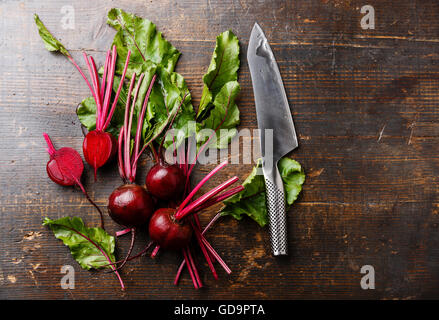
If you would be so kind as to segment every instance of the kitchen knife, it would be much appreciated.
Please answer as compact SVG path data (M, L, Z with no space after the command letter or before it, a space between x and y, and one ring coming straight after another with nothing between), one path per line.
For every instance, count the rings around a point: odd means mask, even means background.
M256 22L251 33L247 55L253 86L258 125L260 132L260 139L263 162L263 171L266 187L269 222L269 229L272 252L275 256L288 254L285 194L283 184L277 165L280 159L298 146L297 138L291 113L279 69L269 44L260 26Z

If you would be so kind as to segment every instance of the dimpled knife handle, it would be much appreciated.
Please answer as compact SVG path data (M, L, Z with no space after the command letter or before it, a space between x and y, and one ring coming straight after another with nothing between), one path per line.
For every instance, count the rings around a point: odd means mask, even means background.
M279 188L273 183L269 179L265 179L267 194L268 213L269 221L269 229L272 252L274 256L284 255L288 255L287 234L287 228L286 213L284 191Z

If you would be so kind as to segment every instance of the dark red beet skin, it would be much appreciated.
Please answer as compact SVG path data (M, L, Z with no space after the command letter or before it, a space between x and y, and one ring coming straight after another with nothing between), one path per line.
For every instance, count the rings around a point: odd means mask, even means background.
M84 157L88 164L95 169L95 177L96 175L96 170L101 167L113 156L114 156L117 150L117 142L113 135L107 132L93 130L88 133L85 138L83 142L83 149Z
M149 192L153 195L160 199L165 200L169 200L178 198L181 194L183 190L185 183L185 177L182 171L176 164L172 165L165 164L161 163L156 163L149 171L146 178L146 186Z
M150 238L164 249L175 250L181 249L188 245L191 239L192 233L193 232L192 228L189 224L182 221L177 221L173 218L175 213L175 209L169 208L162 208L157 210L151 218L149 225L149 232Z
M113 191L109 198L108 209L109 214L114 221L124 226L132 228L135 227L139 227L147 223L148 220L154 211L154 203L151 197L143 187L135 184L127 184L119 187Z

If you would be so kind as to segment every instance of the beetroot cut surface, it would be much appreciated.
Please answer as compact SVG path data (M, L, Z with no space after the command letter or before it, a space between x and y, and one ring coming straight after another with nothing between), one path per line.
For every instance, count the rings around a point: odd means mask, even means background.
M97 168L102 167L115 153L115 150L117 150L117 142L111 133L95 130L88 132L83 142L83 151L85 159L94 169L94 177L96 181Z
M104 229L103 213L93 200L92 201L81 182L81 178L84 167L82 159L78 152L74 148L64 147L56 150L51 140L47 133L43 133L43 135L48 147L46 149L50 156L50 158L46 166L46 170L49 177L52 181L59 185L66 186L73 186L77 185L81 190L87 199L96 209L99 212L101 221L101 227Z

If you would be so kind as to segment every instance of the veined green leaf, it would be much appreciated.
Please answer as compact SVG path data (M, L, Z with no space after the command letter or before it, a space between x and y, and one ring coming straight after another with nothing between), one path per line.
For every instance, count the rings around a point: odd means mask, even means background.
M152 22L148 20L126 12L120 9L113 8L109 11L107 23L118 31L113 40L113 44L117 46L118 55L116 72L121 75L128 51L131 50L131 57L127 73L128 78L131 78L132 73L140 74L148 69L148 64L161 65L169 72L173 71L180 54L178 50L162 37L162 34L156 30L156 26Z
M214 130L218 129L216 135L215 147L220 149L227 148L230 141L236 133L235 127L239 124L240 120L239 115L239 110L235 102L235 100L240 91L240 87L237 81L228 81L221 89L215 97L212 108L208 116L201 124L202 128L206 128ZM197 139L199 145L205 142L208 137L202 136ZM209 146L211 146L210 142Z
M95 101L93 97L87 97L81 102L76 111L78 118L83 126L84 126L90 131L94 130L96 127L96 105Z
M34 13L34 19L36 24L38 28L39 34L44 43L47 50L53 52L59 52L66 56L67 57L71 57L71 56L67 49L51 34L40 19L38 15Z
M109 267L107 258L114 262L115 260L114 252L115 246L115 240L113 236L109 235L106 231L101 228L90 228L85 226L81 218L77 217L64 217L56 220L52 220L46 217L43 221L43 225L48 226L53 232L56 238L62 240L65 245L68 246L73 257L80 265L83 269L98 269L104 267Z
M227 82L233 81L237 81L237 73L240 64L239 55L239 42L237 37L230 30L222 33L216 38L216 44L207 73L203 77L204 86L199 108L198 109L197 119L202 120L206 117L213 106L213 102L216 96Z
M268 223L268 217L266 199L266 193L264 176L258 172L263 164L259 161L253 169L251 173L246 179L243 184L245 190L224 201L225 206L222 210L222 215L230 215L236 219L241 220L243 216L248 216L258 223L262 227ZM305 174L300 164L296 161L287 157L283 157L278 163L278 168L282 178L286 199L287 209L294 203L302 189L302 186L305 181Z
M155 73L157 78L150 95L144 120L142 136L145 143L153 137L157 137L160 142L162 134L177 110L179 105L184 97L183 103L175 118L172 128L185 130L187 122L196 119L188 89L183 77L173 71L180 54L177 49L165 40L150 21L125 12L119 9L112 9L108 15L108 24L118 30L113 42L117 47L118 53L116 73L119 77L122 72L128 50L132 51L127 73L129 79L135 72L138 78L141 73L145 73L145 77L140 88L133 119L132 132L133 138L137 127L137 121L151 79ZM120 128L123 124L124 118L124 111L127 98L128 85L126 83L121 92L118 105L108 130L117 136ZM96 106L92 99L86 99L78 109L78 116L82 124L89 128L93 128L92 122L95 117ZM112 90L116 91L120 80L116 76ZM185 136L189 136L190 132L187 128ZM171 143L166 142L165 147Z
M159 135L169 123L176 113L183 98L179 89L171 80L171 75L162 67L157 67L157 80L148 103L148 107L149 113L153 114L153 118L151 120L152 124L150 128L144 128L145 133L144 134L145 140Z

